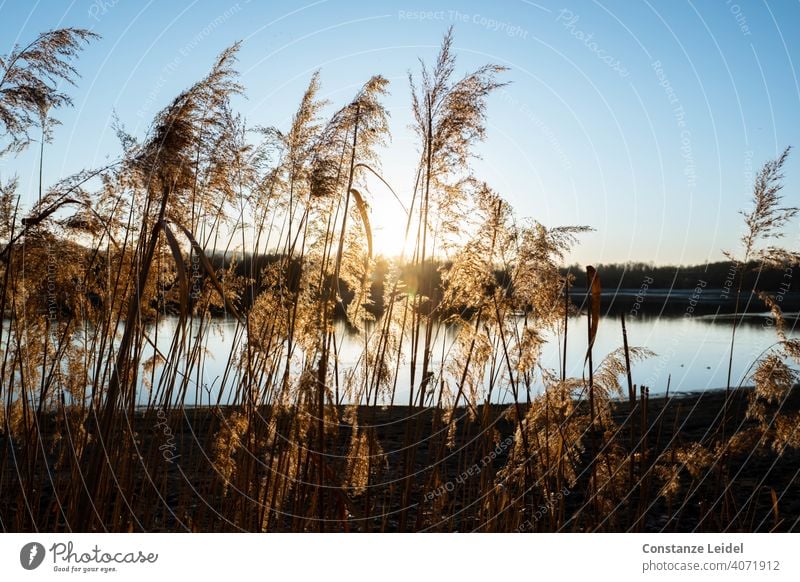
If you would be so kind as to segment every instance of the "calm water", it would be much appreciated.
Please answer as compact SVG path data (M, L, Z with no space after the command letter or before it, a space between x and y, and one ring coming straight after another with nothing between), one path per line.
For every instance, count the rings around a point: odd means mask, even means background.
M669 381L670 393L689 392L725 388L731 332L731 320L697 316L693 318L667 317L636 317L627 321L629 346L647 347L657 355L633 364L633 380L635 384L650 386L652 395L665 393ZM187 404L216 402L219 391L223 391L223 403L233 393L237 379L230 375L224 383L225 364L233 342L236 325L233 320L214 320L206 340L207 355L201 378L194 375L186 399ZM750 385L749 375L756 359L775 343L776 337L770 318L761 315L745 318L737 331L732 385ZM567 366L568 376L582 377L586 347L586 318L581 316L570 320ZM594 350L595 367L608 354L623 344L619 318L601 319ZM342 324L339 330L339 369L340 375L358 365L363 349L364 336L348 333ZM557 334L550 334L542 355L542 365L555 370L560 369L559 347L563 344ZM434 355L439 358L454 345L455 333L441 325L436 331ZM401 364L395 399L396 404L408 404L409 367L407 353L406 362ZM159 324L158 345L166 351L177 321L168 319ZM492 400L506 402L511 400L511 394L499 393ZM141 400L146 401L146 392L142 391ZM788 335L797 337L796 329ZM203 389L194 389L201 384Z

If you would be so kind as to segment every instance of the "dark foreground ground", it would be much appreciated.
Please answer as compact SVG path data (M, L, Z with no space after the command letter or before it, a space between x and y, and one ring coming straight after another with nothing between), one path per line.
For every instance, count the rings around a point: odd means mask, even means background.
M713 453L699 473L693 474L677 457L672 462L682 475L671 496L659 495L665 477L650 467L666 451L690 448L693 443L701 443L711 451L720 442L719 419L726 398L723 391L649 398L646 418L638 407L631 416L629 402L614 403L614 420L620 428L615 442L632 443L631 435L646 434L645 441L636 446L635 486L625 489L626 476L620 478L619 504L611 493L604 506L595 506L587 497L590 487L586 477L556 495L559 514L543 520L533 500L502 527L487 527L477 509L508 459L508 447L499 447L490 464L474 475L465 473L476 457L461 454L480 433L479 423L468 429L460 419L457 443L450 454L439 454L442 438L430 438L430 427L437 426L432 409L361 407L358 411L360 427L371 427L383 453L380 470L371 475L368 492L343 487L331 494L329 504L346 495L347 510L340 521L326 525L328 531L515 531L797 531L800 512L800 452L789 448L779 455L766 443ZM131 513L129 531L237 531L230 521L234 513L251 511L247 494L239 489L243 480L221 488L220 470L212 464L221 419L233 411L204 409L135 414L132 424L138 451L144 451L137 474L121 476L119 487L125 489L118 511ZM0 433L3 454L0 481L0 524L5 531L76 530L68 519L58 516L68 463L51 458L34 488L20 488L19 446ZM268 531L315 531L315 523L292 515L309 500L292 498L300 487L290 490L281 510L269 522ZM731 394L726 432L744 434L756 424L744 417L749 389L740 389ZM333 467L344 468L351 441L350 424L343 424L326 449ZM514 435L514 421L508 418L508 406L495 405L487 410L499 443ZM782 407L784 414L800 410L800 391L796 387ZM404 503L409 446L414 441L414 474ZM588 468L591 460L585 455L579 462ZM341 482L343 469L331 477ZM420 435L407 432L414 426ZM242 463L241 452L233 460Z

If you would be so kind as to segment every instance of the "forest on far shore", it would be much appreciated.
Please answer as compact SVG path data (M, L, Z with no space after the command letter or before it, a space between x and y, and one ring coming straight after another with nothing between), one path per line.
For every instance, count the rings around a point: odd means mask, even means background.
M708 288L719 289L730 287L734 291L738 283L736 265L729 260L704 264L679 266L673 265L658 266L641 262L614 263L596 265L605 289L638 289L647 284L652 289L694 289L700 280L706 282ZM742 267L743 279L743 289L751 290L756 289L772 294L776 294L781 292L800 291L800 277L794 277L792 268L771 268L755 262L751 262ZM586 288L585 269L577 264L563 270L568 271L575 275L575 288Z

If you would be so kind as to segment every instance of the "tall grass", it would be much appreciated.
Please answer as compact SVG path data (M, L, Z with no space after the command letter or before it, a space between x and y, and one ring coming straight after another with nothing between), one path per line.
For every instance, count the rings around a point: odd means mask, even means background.
M348 103L328 117L315 73L288 128L249 128L233 110L231 99L242 91L234 69L238 44L222 53L207 76L174 99L157 117L141 142L118 127L123 156L106 167L69 177L47 190L30 210L21 209L15 180L1 183L0 309L4 315L0 346L0 526L12 531L576 531L653 529L666 514L666 527L754 529L764 501L757 493L735 510L728 503L727 482L707 483L717 453L770 437L777 454L797 446L797 419L771 410L789 393L796 376L780 355L767 354L755 372L746 430L685 443L680 439L678 402L651 403L648 387L633 384L631 364L650 352L629 345L624 319L620 335L623 347L601 357L592 345L601 321L599 274L588 268L588 351L581 379L566 376L568 318L581 309L569 302L570 275L560 274L566 255L586 227L550 227L517 217L507 202L471 171L474 145L485 137L487 103L505 69L489 64L459 78L450 30L433 65L409 76L419 159L410 189L393 189L381 175L380 154L390 141L386 78L372 76ZM28 146L32 129L46 131L52 121L34 113L69 104L55 81L75 79L70 60L90 33L68 29L39 36L35 52L17 51L2 61L0 121L13 151ZM369 207L375 196L397 196L406 226L406 254L376 275ZM547 333L563 329L563 355L558 371L545 368L539 359ZM233 329L228 353L208 354L209 338L220 311ZM354 366L342 362L343 321L363 347ZM260 264L252 259L237 276L236 258L270 254L278 259ZM782 349L796 359L800 347L777 326ZM208 357L224 361L222 377L208 378ZM382 314L373 316L376 284L382 289ZM775 262L796 263L795 254L771 252ZM213 267L209 255L222 252L227 264ZM455 340L438 337L446 327Z

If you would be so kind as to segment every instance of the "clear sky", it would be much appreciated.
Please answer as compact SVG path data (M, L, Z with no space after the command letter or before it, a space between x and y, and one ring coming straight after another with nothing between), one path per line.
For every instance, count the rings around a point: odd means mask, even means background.
M248 97L236 103L251 125L286 126L314 69L322 70L323 95L339 106L370 76L379 73L390 79L393 140L384 155L384 172L402 198L409 199L416 153L410 124L407 70L417 70L417 57L432 61L445 30L453 24L460 71L465 72L488 61L507 66L510 84L490 99L488 138L480 147L476 173L512 203L520 217L532 217L549 226L585 223L597 231L584 237L570 260L593 263L633 260L666 264L722 260L721 250L735 247L742 228L738 211L748 206L754 171L788 145L800 146L800 0L587 1L507 0L494 3L458 0L344 2L340 0L305 2L251 1L0 0L0 54L48 29L67 26L90 28L104 37L86 48L76 65L83 78L70 91L76 107L56 113L62 123L46 153L45 184L83 168L98 166L120 151L110 125L114 111L129 131L142 136L154 114L180 91L205 74L217 53L237 40L243 40L239 66ZM387 250L400 227L396 203L375 189L372 202L378 250ZM37 182L35 151L0 162L0 177L19 174L25 201L34 200ZM786 201L800 206L800 149L786 165ZM800 229L795 224L788 243L800 247Z

